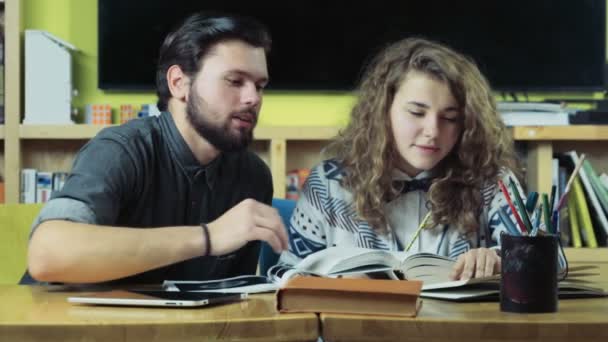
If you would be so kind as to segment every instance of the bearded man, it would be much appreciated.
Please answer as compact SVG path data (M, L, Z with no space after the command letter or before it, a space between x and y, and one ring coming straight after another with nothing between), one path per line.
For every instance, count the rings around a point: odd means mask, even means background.
M240 16L197 13L187 18L165 38L160 50L156 79L160 116L133 120L120 126L105 128L79 151L70 174L62 190L54 193L33 224L28 251L28 272L38 282L136 284L159 283L166 279L199 280L215 279L255 273L261 240L268 242L277 253L288 248L287 234L277 211L270 206L273 194L271 174L265 163L246 148L251 141L262 103L263 90L268 82L266 58L271 46L271 38L266 28L254 19Z

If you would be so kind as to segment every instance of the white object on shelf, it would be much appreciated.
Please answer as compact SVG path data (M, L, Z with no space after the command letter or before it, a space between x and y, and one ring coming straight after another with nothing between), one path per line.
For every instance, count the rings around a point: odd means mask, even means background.
M569 117L570 119L570 114L566 112L539 112L541 111L517 112L512 111L510 112L501 112L500 115L506 126L565 126L570 124Z
M547 112L563 112L564 108L560 104L539 102L497 102L497 110L500 112L530 112L534 111Z
M36 185L37 181L36 179L37 173L37 169L21 169L21 177L20 202L23 203L36 203Z
M24 124L73 124L71 117L71 104L73 91L72 82L72 60L71 51L76 51L75 47L45 31L37 30L25 30L25 115Z

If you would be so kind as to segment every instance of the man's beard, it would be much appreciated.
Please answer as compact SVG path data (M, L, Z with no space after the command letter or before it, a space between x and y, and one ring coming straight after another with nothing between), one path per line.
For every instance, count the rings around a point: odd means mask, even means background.
M234 152L244 150L250 144L253 139L253 125L251 130L244 128L240 128L240 134L232 134L230 126L231 122L231 117L222 125L215 125L207 120L203 113L205 109L201 108L203 103L202 99L194 92L190 92L195 95L189 97L186 110L188 120L198 134L205 139L218 150L224 152Z

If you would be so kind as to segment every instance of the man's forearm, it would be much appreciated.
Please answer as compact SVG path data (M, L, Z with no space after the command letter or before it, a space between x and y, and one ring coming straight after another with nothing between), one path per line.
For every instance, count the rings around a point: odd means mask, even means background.
M31 275L39 281L78 283L90 283L114 280L178 262L202 255L205 249L201 228L197 226L171 227L144 229L100 226L56 220L43 222L36 230L31 239L28 252L28 268Z

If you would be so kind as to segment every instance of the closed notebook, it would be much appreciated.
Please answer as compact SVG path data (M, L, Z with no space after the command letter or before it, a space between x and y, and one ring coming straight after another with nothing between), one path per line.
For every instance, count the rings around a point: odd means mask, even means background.
M385 315L394 316L415 317L421 305L420 294L422 286L422 281L403 281L367 279L304 277L292 278L276 292L276 299L277 309L281 312L345 313L354 314Z

